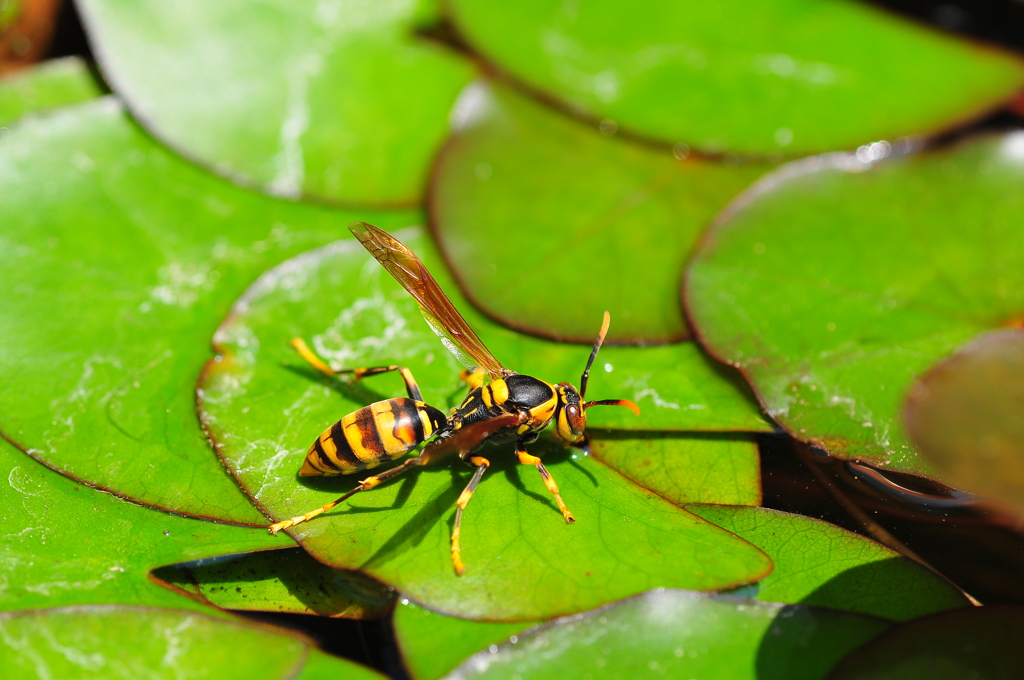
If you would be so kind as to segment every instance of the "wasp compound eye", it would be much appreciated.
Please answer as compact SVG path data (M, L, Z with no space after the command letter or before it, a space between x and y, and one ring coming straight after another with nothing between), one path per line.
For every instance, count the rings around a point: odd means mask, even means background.
M570 430L577 435L582 434L585 428L586 423L586 419L579 405L575 404L570 404L565 407L565 412L566 420Z

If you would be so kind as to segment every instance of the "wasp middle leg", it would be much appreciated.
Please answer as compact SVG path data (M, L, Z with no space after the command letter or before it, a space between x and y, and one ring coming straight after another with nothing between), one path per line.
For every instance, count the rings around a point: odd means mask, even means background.
M543 464L541 459L528 453L525 448L524 443L521 441L516 444L516 453L518 460L521 464L531 465L536 467L542 478L546 487L554 497L563 517L567 523L574 523L575 519L563 501L560 495L559 488L549 472Z
M417 383L409 369L403 366L393 365L386 366L337 370L333 369L313 353L302 338L293 338L290 344L307 362L322 373L331 377L344 374L351 374L355 380L392 371L398 371L402 378L410 398L416 401L424 401Z
M463 575L466 569L461 558L460 535L460 528L463 511L471 498L485 471L490 466L490 462L485 458L477 456L472 456L466 461L477 468L469 483L460 495L456 502L457 509L454 526L451 538L451 559L457 575Z

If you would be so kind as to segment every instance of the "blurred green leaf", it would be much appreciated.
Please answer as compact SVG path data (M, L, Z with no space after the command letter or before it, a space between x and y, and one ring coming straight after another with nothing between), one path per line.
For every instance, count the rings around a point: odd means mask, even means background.
M590 119L610 119L621 129L674 144L681 141L706 152L803 154L855 146L880 139L937 132L980 115L1013 96L1024 83L1024 64L1011 54L924 27L866 3L849 1L783 0L767 3L728 0L712 3L682 3L654 0L637 4L603 0L568 6L555 0L533 0L496 4L482 0L452 0L450 4L457 31L476 49L520 82Z
M851 680L869 678L876 680L1005 680L1024 677L1024 657L1021 653L1021 644L1024 639L1024 608L1005 606L983 606L942 613L909 622L891 629L885 634L851 654L828 676L830 680Z
M358 572L330 568L316 561L301 549L287 549L254 553L173 566L158 570L155 576L199 595L219 608L247 611L282 612L357 619L380 618L389 612L394 601L393 590Z
M486 450L493 464L467 510L462 527L463 557L469 571L459 579L451 568L449 540L455 500L470 478L470 468L458 462L422 470L351 499L344 507L292 530L314 558L336 567L361 569L433 609L470 618L520 620L580 611L661 585L713 590L756 580L770 570L770 562L756 549L622 478L597 461L543 441L530 448L543 456L578 522L566 525L536 471L516 464L512 450ZM327 380L301 362L287 343L292 336L304 336L323 357L349 367L397 363L409 366L421 385L426 400L442 409L457 403L465 393L455 362L423 321L412 298L352 239L303 255L266 274L242 299L215 337L221 360L209 363L200 392L202 415L225 461L259 505L275 518L291 517L324 504L356 485L355 479L295 478L309 444L331 423L358 407L402 392L397 375L381 376L356 385ZM399 234L447 288L437 254L423 237L412 231ZM552 357L569 356L575 370L585 359L585 349L534 340ZM503 350L511 333L495 333L470 318L499 358L517 355ZM610 393L606 376L593 376L593 396L631 396ZM559 374L532 373L556 381Z
M309 196L356 204L410 204L419 201L431 159L447 132L449 109L474 70L470 61L414 35L415 28L437 20L431 3L414 0L370 4L354 1L295 4L286 0L266 0L255 5L245 0L191 0L170 5L159 0L82 0L78 5L104 75L144 126L172 147L221 174L285 197Z
M595 457L640 485L652 490L674 503L707 503L729 505L759 505L761 500L760 460L756 442L749 436L684 433L637 433L600 431L591 434L591 449Z
M910 392L904 408L904 423L924 456L942 473L943 478L956 486L987 495L1014 506L1018 512L1024 508L1024 329L1014 328L991 332L976 339L926 372Z
M5 29L17 19L22 9L22 4L20 0L7 0L0 3L0 30Z
M772 166L766 164L730 165L674 157L672 152L605 136L601 132L529 100L504 86L479 84L464 97L459 127L440 156L431 189L432 217L439 242L465 292L485 313L529 334L592 344L605 309L612 313L609 341L639 344L678 341L690 335L678 298L682 269L703 227L727 202Z
M522 634L515 644L509 642L470 658L447 678L454 680L469 678L508 678L514 675L526 680L549 678L633 678L655 675L674 678L728 678L732 680L797 680L821 678L841 657L888 628L886 622L862 615L806 606L785 606L689 592L658 589L605 608L560 620Z
M147 576L152 569L170 563L286 546L290 543L269 537L264 530L191 519L143 508L54 473L0 439L0 471L10 487L0 494L0 563L4 568L0 581L0 611L92 604L150 605L207 610L199 604L154 584Z
M101 88L83 60L77 57L69 57L61 59L51 60L0 79L0 126L9 125L25 114L77 103L97 97L102 94Z
M104 99L19 124L0 149L0 207L4 222L0 240L0 370L0 431L35 457L72 476L151 506L233 522L261 524L266 520L241 493L203 436L195 411L195 382L210 353L209 339L233 301L260 272L294 254L337 238L356 214L275 200L233 186L201 171L155 144L132 124L115 101ZM417 212L358 212L358 216L401 226L417 219Z
M180 680L216 677L245 678L253 680L295 678L333 678L337 680L379 680L385 676L347 661L329 657L317 651L306 639L279 629L235 620L225 620L196 613L144 607L93 606L0 614L0 664L9 678L92 678L133 680L144 677L173 677Z
M441 615L403 599L395 609L393 623L395 637L405 666L413 680L438 680L446 675L474 653L508 641L512 637L533 626L537 622L497 623L474 621Z
M704 505L686 505L687 509L749 541L763 550L772 558L775 568L766 578L735 593L762 601L812 605L861 613L901 621L952 608L969 606L967 598L944 579L918 564L873 541L818 519L762 508L727 507Z
M784 169L757 193L738 203L706 237L688 272L686 295L691 317L709 351L744 371L769 413L793 435L843 457L860 459L873 465L916 474L935 474L909 441L898 416L903 399L916 376L977 333L1006 324L1024 314L1024 213L1019 191L1024 177L1024 132L973 139L956 145L868 166L845 156L814 159Z

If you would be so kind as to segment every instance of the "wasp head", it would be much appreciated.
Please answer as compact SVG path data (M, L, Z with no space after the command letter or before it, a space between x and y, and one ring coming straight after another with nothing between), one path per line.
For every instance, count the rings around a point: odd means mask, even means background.
M585 410L580 394L574 386L568 383L559 383L556 387L558 398L558 402L556 414L556 433L560 438L569 443L579 442L583 437L586 424L586 417Z
M570 383L559 383L556 387L558 395L558 403L556 417L556 432L565 442L576 443L583 439L586 422L586 411L589 407L597 405L611 405L627 407L639 416L639 407L631 401L621 399L584 402L590 370L607 334L610 321L609 313L605 312L601 329L581 378L579 391Z

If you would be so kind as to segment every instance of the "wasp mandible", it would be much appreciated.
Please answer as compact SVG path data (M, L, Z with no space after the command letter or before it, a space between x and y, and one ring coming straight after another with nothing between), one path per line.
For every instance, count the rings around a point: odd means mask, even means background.
M540 459L525 450L554 421L556 435L570 445L583 440L588 408L598 405L626 406L639 416L639 408L633 401L620 399L584 402L590 370L605 337L611 320L607 312L580 381L579 391L570 383L553 384L509 370L498 362L450 301L416 255L397 239L373 225L356 221L349 227L353 234L418 303L425 318L446 347L470 370L462 373L471 390L466 398L447 415L424 402L412 372L398 365L336 370L320 360L299 337L291 345L315 368L328 376L351 375L354 380L396 370L405 383L408 396L376 402L349 414L324 431L309 449L298 475L303 476L351 474L406 455L426 441L418 456L361 481L358 486L334 501L304 514L268 526L272 535L324 513L360 491L366 491L409 470L453 454L477 469L459 497L451 541L451 558L457 575L465 572L460 545L460 525L463 512L491 461L476 453L486 442L497 445L514 443L518 462L536 467L567 523L576 521L561 497L557 484Z

